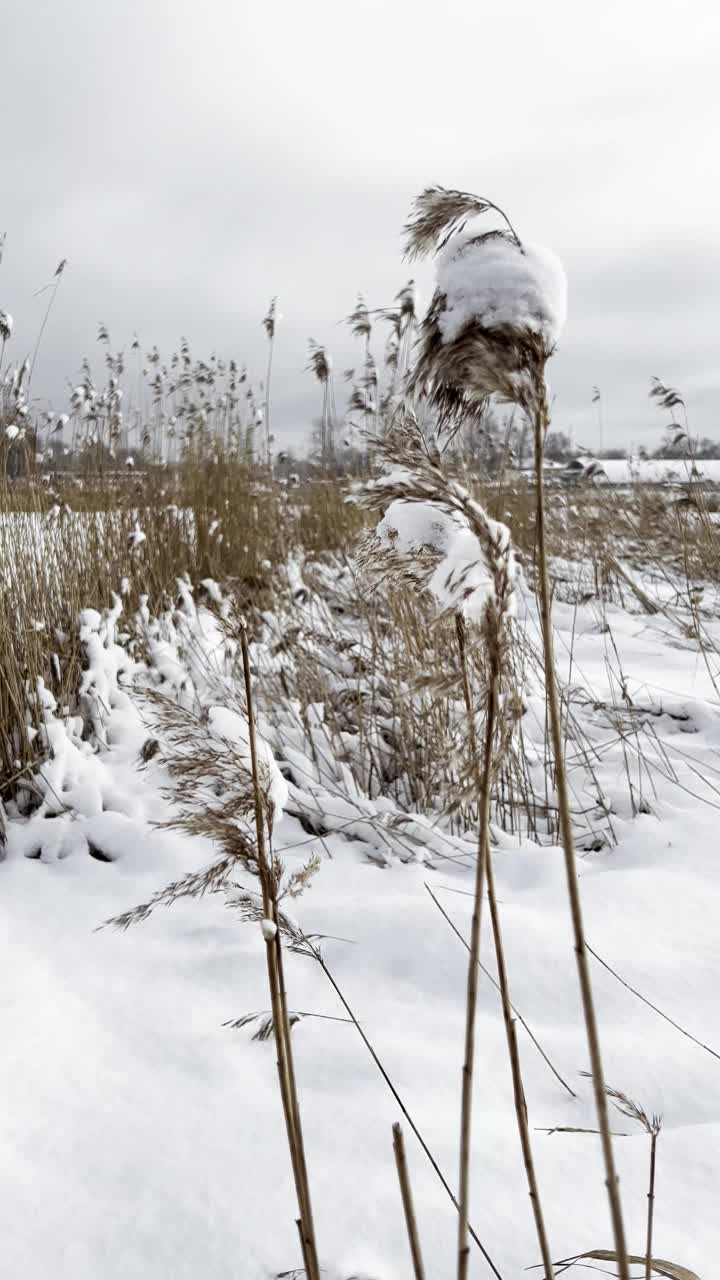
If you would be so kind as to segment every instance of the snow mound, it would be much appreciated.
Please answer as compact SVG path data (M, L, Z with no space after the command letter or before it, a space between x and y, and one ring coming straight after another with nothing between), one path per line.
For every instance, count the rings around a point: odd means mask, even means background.
M455 341L472 322L489 329L507 326L518 329L527 329L542 336L550 347L554 346L566 320L567 298L567 281L562 263L552 251L542 246L526 243L520 249L513 240L500 236L478 238L477 232L469 230L452 238L437 260L436 277L438 290L446 296L446 305L438 321L444 344Z

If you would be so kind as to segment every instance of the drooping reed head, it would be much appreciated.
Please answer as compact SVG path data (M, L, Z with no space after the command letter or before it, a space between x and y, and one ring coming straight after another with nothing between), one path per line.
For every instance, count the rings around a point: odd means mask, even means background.
M362 338L366 340L370 338L372 328L369 311L366 303L363 294L359 293L357 297L356 305L353 311L347 318L348 323L354 336Z
M436 289L420 331L416 363L410 378L409 391L427 397L445 427L476 415L480 406L491 396L530 411L536 402L547 359L551 356L565 317L566 282L561 264L551 251L522 242L504 212L489 200L435 186L420 193L406 227L406 256L414 258L433 253L436 258ZM506 226L481 232L468 222L493 211L503 218Z
M264 329L269 340L272 341L274 337L277 320L277 297L273 297L270 302L267 312L262 322Z

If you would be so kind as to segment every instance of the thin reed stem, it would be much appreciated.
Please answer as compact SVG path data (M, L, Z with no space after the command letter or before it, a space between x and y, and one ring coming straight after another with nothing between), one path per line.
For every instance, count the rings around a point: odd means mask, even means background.
M534 419L536 490L536 551L544 656L546 694L554 764L560 828L579 982L592 1071L593 1084L604 1160L613 1234L620 1280L629 1280L628 1258L619 1189L612 1146L598 1029L588 964L582 910L578 885L568 783L563 750L561 720L554 657L551 608L551 593L547 549L543 473L543 445L549 422L549 410L544 373L540 372Z
M481 798L481 829L484 851L485 873L498 972L499 986L512 1080L517 1123L540 1251L547 1280L553 1280L553 1264L546 1231L533 1159L516 1033L512 1010L502 934L495 887L493 863L489 840L492 752L500 673L499 669L500 635L490 635L488 647L490 667L485 745L485 753L481 772L478 758L474 719L465 646L465 630L461 617L456 615L456 632L461 661L463 687L470 744L478 776L478 787ZM477 988L477 969L480 965L479 951L474 957L470 946L470 963L474 967ZM497 620L488 615L486 626L497 630Z
M555 1077L572 1098L577 1098L576 1094L559 1073L539 1042L524 1018L515 1005L511 1003L511 1011L525 1029L530 1039L535 1046ZM425 882L425 888L441 914L464 947L469 951L469 945L428 884ZM501 988L487 968L479 961L479 968L499 992Z
M491 654L483 754L481 763L478 755L466 652L464 621L459 613L455 616L457 640L465 701L468 712L468 730L472 757L476 765L479 802L478 849L468 963L464 1057L462 1073L459 1178L459 1212L457 1254L457 1280L467 1280L469 1257L468 1229L473 1085L475 1050L475 1038L482 904L489 851L490 788L493 743L497 708L499 675L497 654Z
M277 896L267 854L263 808L259 777L246 622L242 619L239 628L240 632L253 788L258 861L265 918L273 921L275 928L274 936L266 936L266 955L273 1021L278 1057L278 1076L300 1214L300 1228L306 1269L310 1280L320 1280L309 1184L300 1116L283 971L281 933L278 923Z
M514 1102L522 1152L536 1229L546 1280L553 1280L554 1273L551 1253L547 1236L534 1163L522 1077L515 1022L513 1018L509 992L509 986L495 885L492 854L488 847L486 871L488 899L495 947L502 1007L512 1079Z
M645 1280L650 1280L652 1271L652 1249L655 1190L656 1154L658 1132L651 1132L650 1169L648 1199L646 1243Z
M27 388L29 392L38 355L44 334L56 297L60 282L63 273L62 266L56 274L56 277L50 287L50 297L48 303L37 337L29 369L27 381Z
M392 1128L393 1136L393 1145L406 1225L411 1253L415 1280L425 1280L425 1274L413 1201L403 1137L402 1130L399 1123L395 1123Z

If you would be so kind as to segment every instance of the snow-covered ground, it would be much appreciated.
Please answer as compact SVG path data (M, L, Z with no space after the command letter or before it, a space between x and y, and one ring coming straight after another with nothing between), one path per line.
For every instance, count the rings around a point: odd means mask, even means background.
M720 459L696 460L688 459L602 459L589 459L587 466L596 468L596 480L604 478L612 485L650 484L687 485L693 481L701 481L715 485L720 483Z
M29 820L10 817L7 857L0 865L0 1275L5 1280L256 1280L299 1267L295 1205L271 1044L222 1023L268 1007L263 940L257 924L243 923L221 894L179 903L120 934L97 926L216 856L209 842L157 827L174 812L160 756L142 762L148 708L122 685L138 669L119 643L120 607L107 618L87 611L82 623L90 662L84 697L96 731L94 747L43 698L56 757L43 770L44 805ZM571 707L584 732L614 841L577 859L590 945L618 974L707 1047L698 1046L592 959L607 1080L664 1120L658 1146L654 1252L711 1279L720 1249L720 1067L718 819L720 815L720 713L712 655L706 664L675 605L654 616L573 602L556 604L558 664L575 691ZM317 852L322 868L293 910L306 933L323 934L323 957L452 1187L456 1183L466 952L430 898L428 885L467 938L475 837L449 839L425 814L401 842L392 806L363 797L339 764L333 785L286 725L287 753L269 717L261 726L290 779L290 802L275 837L291 868ZM572 1098L519 1027L525 1088L548 1232L556 1259L612 1244L597 1136L543 1129L595 1127L570 932L561 852L499 831L494 855L514 1003L576 1097ZM293 1031L321 1265L331 1280L399 1280L411 1271L390 1140L399 1107L320 967L306 956L286 957L290 1008L311 1013ZM471 1221L502 1277L516 1277L539 1261L517 1138L499 997L485 977L480 990ZM235 657L210 610L196 610L186 588L180 616L158 628L146 620L148 662L180 697L191 687L206 707L230 690ZM429 1277L453 1274L456 1225L454 1209L404 1120L419 1227ZM647 1136L624 1116L613 1118L629 1248L643 1251L649 1149ZM597 792L569 745L577 806L597 811ZM544 705L530 693L524 733L541 744ZM270 620L252 655L259 671L272 666L273 628ZM322 838L309 831L310 792L328 816ZM495 973L491 936L485 929L482 962ZM492 1274L474 1249L471 1276ZM706 637L720 640L708 601Z

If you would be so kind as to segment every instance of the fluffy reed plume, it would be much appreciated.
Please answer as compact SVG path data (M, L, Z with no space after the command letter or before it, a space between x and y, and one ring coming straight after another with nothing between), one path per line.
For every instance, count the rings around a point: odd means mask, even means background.
M371 315L363 295L358 293L355 308L346 319L353 335L364 341L363 369L358 378L353 384L346 411L352 428L352 414L357 413L363 414L364 432L369 432L372 415L377 413L377 372L370 348L372 329ZM352 381L355 375L355 370L346 372L346 379Z
M244 706L231 710L213 706L198 713L151 689L143 692L156 755L163 760L171 781L165 792L177 811L167 827L211 839L222 853L217 861L199 873L192 873L162 890L148 902L105 923L122 929L147 918L157 906L168 905L181 898L199 896L224 889L233 874L244 871L257 880L261 874L254 829L256 793L264 816L264 829L271 841L275 817L284 802L285 786L267 746L255 741L256 767L253 772L250 744L250 725ZM316 858L288 877L281 859L272 853L268 861L268 872L277 901L298 895L318 866Z
M279 318L277 311L277 297L272 297L268 310L262 322L268 341L268 356L265 383L264 419L265 429L265 463L270 467L272 462L272 437L270 433L270 393L273 357L276 326Z
M668 411L671 419L667 428L671 446L675 448L680 445L684 446L691 458L694 454L693 443L690 437L686 404L683 397L679 391L663 383L658 377L654 376L651 380L651 388L648 394L658 407ZM681 410L683 422L677 421L677 410Z
M395 300L398 314L397 333L400 348L398 362L399 373L401 377L405 377L410 367L412 349L416 333L418 305L418 295L414 280L410 279L397 294Z
M321 434L320 449L322 465L328 465L334 454L335 403L332 378L333 362L326 349L310 338L308 345L309 351L309 368L322 386Z
M413 211L404 229L407 239L406 255L410 260L427 256L443 249L452 236L463 231L468 219L493 211L499 213L504 220L516 244L520 247L520 241L504 211L487 199L468 193L433 185L423 190L414 202Z
M414 258L432 252L438 254L436 290L420 333L417 363L410 380L411 391L427 398L443 425L458 425L471 418L489 397L515 405L527 416L535 440L537 565L544 652L545 679L561 834L578 972L604 1158L613 1232L621 1280L628 1280L627 1251L609 1123L597 1024L589 973L577 876L569 789L564 759L562 726L554 660L543 482L543 447L550 420L545 368L565 318L565 278L560 262L546 250L522 243L506 215L492 201L434 187L420 194L406 228L408 257ZM466 229L467 220L492 211L500 213L507 227L480 233ZM462 1258L465 1245L461 1232L459 1275L463 1276Z
M677 407L685 408L685 403L681 394L675 389L668 386L661 381L656 375L651 380L651 389L649 393L649 397L655 400L659 407L671 410Z
M647 1215L645 1265L645 1280L650 1280L653 1264L652 1250L654 1214L656 1161L657 1141L662 1128L662 1116L657 1113L648 1115L644 1108L625 1093L607 1085L604 1090L620 1113L640 1125L650 1139L650 1157L649 1180L647 1198L648 1202ZM580 1074L589 1075L584 1072Z
M370 313L362 293L358 293L356 304L354 309L347 318L347 323L352 331L353 336L363 339L367 345L371 336L372 326L370 318Z
M454 614L471 758L480 809L479 839L467 982L465 1049L462 1083L459 1196L458 1275L461 1280L467 1275L469 1256L468 1220L473 1079L482 898L487 885L518 1127L536 1228L547 1280L552 1280L552 1263L535 1173L490 849L490 809L493 780L503 739L503 694L507 676L509 639L508 623L513 611L515 561L508 528L491 519L465 489L445 474L436 449L426 442L414 416L410 412L395 423L391 437L377 447L390 473L369 487L366 500L372 506L390 504L378 529L367 537L359 552L359 561L372 578L395 587L411 584L432 595L443 613ZM468 622L478 628L486 658L485 723L482 751L478 742L468 660Z
M151 695L156 729L171 780L170 794L176 805L178 815L167 825L214 840L223 855L202 873L188 876L155 895L150 901L105 923L122 929L149 916L156 906L225 889L233 873L244 872L259 882L259 891L240 886L238 897L245 918L259 923L265 941L272 1028L277 1049L278 1076L299 1209L299 1230L305 1270L310 1280L321 1280L316 1243L291 1040L292 1017L287 1006L282 945L285 920L279 904L287 897L297 897L308 885L319 865L316 856L290 875L272 848L273 823L285 800L287 790L268 747L256 734L245 622L239 623L246 701L238 710L211 706L199 716L162 697Z
M419 196L414 217L407 224L406 256L417 257L434 249L438 256L436 289L420 330L415 363L407 386L411 394L426 396L439 416L440 426L456 428L474 417L489 398L518 406L530 416L536 412L540 387L544 385L544 365L554 349L556 335L564 318L564 277L559 262L547 251L521 244L513 229L495 229L483 232L464 229L468 219L497 207L489 202L433 187Z

